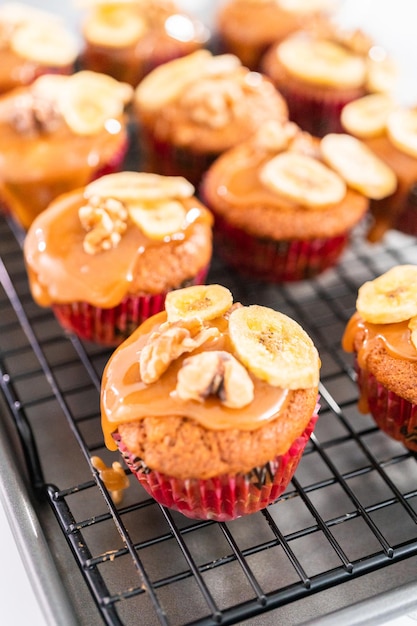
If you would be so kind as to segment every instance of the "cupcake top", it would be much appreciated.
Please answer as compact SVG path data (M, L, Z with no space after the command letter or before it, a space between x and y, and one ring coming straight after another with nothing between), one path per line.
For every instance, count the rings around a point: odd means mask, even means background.
M376 45L368 35L359 30L346 30L329 20L319 19L310 27L295 32L271 48L265 56L264 67L267 74L273 76L277 70L294 79L309 85L316 86L326 89L362 89L366 92L390 92L394 89L397 78L397 71L395 65L383 47Z
M112 434L117 431L131 452L138 454L149 467L172 475L204 478L228 471L247 471L287 451L294 439L301 435L313 414L317 398L320 360L313 342L297 322L279 312L258 305L244 306L234 302L229 290L219 284L186 288L169 293L166 300L166 310L145 322L112 355L105 369L102 386L102 422L107 446L115 449ZM203 438L207 443L205 453L196 455L193 441L197 446ZM224 462L229 453L222 454L221 447L235 450L235 459ZM146 440L139 441L138 426L146 434ZM174 455L164 448L175 444ZM168 440L167 431L171 432L171 445ZM224 442L211 446L210 441Z
M395 194L384 203L379 203L372 207L375 222L369 234L369 239L373 241L380 240L385 231L391 227L395 227L396 220L403 210L409 194L417 179L417 107L400 106L389 94L371 94L351 102L342 109L341 116L341 122L346 131L359 138L382 160L396 173L398 184Z
M146 126L151 126L157 137L167 140L175 145L190 147L196 151L218 153L246 138L266 119L282 120L288 117L287 105L282 97L265 77L244 67L235 55L213 55L207 50L199 50L183 58L174 60L157 68L141 81L136 90L134 103L139 120Z
M119 49L141 46L144 51L154 46L155 42L174 41L182 44L191 43L202 45L208 40L209 34L207 28L199 21L190 17L176 6L175 2L168 0L84 0L79 3L89 9L83 24L83 34L86 41L90 44L108 48Z
M342 341L343 348L347 351L357 353L358 365L372 373L378 381L401 397L417 405L417 301L415 295L415 286L417 282L417 265L397 265L374 280L366 282L359 288L356 306L357 310L348 323Z
M0 92L5 92L17 86L28 84L34 80L38 74L40 69L55 69L70 68L74 62L78 53L78 46L75 39L57 15L17 2L10 2L2 5L0 11Z
M256 236L277 239L300 239L335 236L351 228L362 218L368 207L368 199L372 197L382 197L393 192L396 185L395 175L384 163L375 157L361 141L344 134L330 134L321 139L314 138L292 123L267 122L249 140L229 150L219 157L209 169L202 183L202 193L208 204L230 222Z
M83 302L105 308L115 307L128 294L159 293L176 286L194 275L209 262L211 255L211 215L193 195L194 189L188 181L179 177L168 177L136 172L122 172L101 177L85 187L60 196L36 218L29 230L24 243L24 251L33 297L43 307L54 303Z
M125 133L125 121L124 110L133 93L132 88L103 74L87 71L82 71L69 76L47 74L36 79L31 85L15 89L0 98L0 180L35 180L50 171L51 177L86 166L85 180L89 179L91 170L97 170L100 164L108 162Z

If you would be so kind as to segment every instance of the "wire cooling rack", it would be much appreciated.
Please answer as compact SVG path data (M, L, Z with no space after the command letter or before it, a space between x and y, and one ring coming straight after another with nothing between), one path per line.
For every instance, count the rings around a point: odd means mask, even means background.
M398 263L417 263L415 239L390 231L383 244L369 246L358 230L338 267L311 281L277 286L252 281L231 272L216 258L208 280L226 285L240 302L268 305L297 319L316 342L322 360L320 420L291 483L279 501L262 512L227 523L199 522L158 506L128 472L131 483L121 504L115 505L89 459L98 454L108 465L120 457L105 450L100 426L99 395L101 373L111 351L82 342L61 330L49 310L37 308L30 295L21 250L23 235L7 216L0 218L0 386L19 436L29 477L35 494L47 499L59 523L61 541L66 543L98 610L100 624L223 625L241 623L302 623L334 608L324 602L326 590L333 590L340 599L353 580L361 579L367 596L378 592L367 584L370 574L395 572L393 587L401 581L394 566L402 561L402 569L414 571L417 552L417 459L401 445L380 432L369 416L359 414L352 357L342 351L340 341L346 322L354 310L358 286ZM341 605L353 601L349 593ZM268 614L274 614L274 621L267 622Z

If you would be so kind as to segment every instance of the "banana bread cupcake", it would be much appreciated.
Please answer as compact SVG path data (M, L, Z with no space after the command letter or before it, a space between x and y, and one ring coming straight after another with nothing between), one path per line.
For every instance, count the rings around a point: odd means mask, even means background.
M78 43L57 15L19 2L6 2L0 8L0 94L6 93L13 88L29 84L40 75L48 73L70 74L74 69L74 65L78 52Z
M88 8L82 27L84 46L80 59L83 68L109 74L118 80L136 86L147 73L159 65L197 50L207 43L209 38L209 31L201 22L177 7L175 3L168 0L127 0L123 1L111 0L83 0Z
M393 228L414 236L417 236L417 108L398 105L391 97L385 94L372 94L350 103L342 110L341 121L346 131L359 138L382 160L396 173L398 184L395 193L383 199L372 201L370 208L374 220L367 237L372 241L379 241L388 229Z
M395 88L397 75L395 66L385 50L381 46L375 45L372 39L361 31L351 31L343 29L330 21L320 20L314 26L295 32L277 44L272 45L262 60L261 69L272 81L285 98L288 104L290 119L315 136L322 136L327 133L343 131L340 124L340 112L345 104L369 93L390 92Z
M378 160L360 141L344 134L330 134L320 139L303 132L293 123L267 122L251 138L221 155L208 170L201 185L201 197L215 216L215 248L227 263L238 270L261 279L275 282L301 280L313 277L336 263L348 242L351 232L367 213L370 197L381 197L392 192L396 183L395 175L383 162Z
M359 288L357 300L357 310L348 323L343 338L343 347L346 351L354 353L356 358L357 380L360 394L359 408L362 413L370 412L380 429L393 438L401 442L409 449L417 453L417 301L415 295L415 286L417 282L417 265L400 265L394 267L374 280L366 282Z
M319 15L326 14L333 11L336 4L334 0L227 0L218 10L215 19L217 42L220 49L224 52L230 52L239 57L243 64L253 70L259 69L259 62L269 46L280 41L295 31L304 27Z
M125 171L104 176L81 188L58 197L35 220L29 229L24 244L24 254L33 298L40 306L51 307L62 326L84 339L105 345L116 345L124 339L146 318L163 309L165 296L168 291L186 285L204 282L212 252L212 216L194 196L194 187L186 179L162 177L154 174Z
M157 68L141 81L135 92L134 108L141 135L141 146L144 150L144 169L167 175L183 175L197 187L203 173L211 162L222 152L250 136L262 122L269 119L282 120L288 118L286 103L268 79L243 67L235 55L212 55L208 50L200 50L180 59L172 61Z
M276 500L286 488L295 471L317 420L317 401L320 361L312 340L297 322L281 313L262 306L243 306L234 302L229 290L220 285L207 285L170 292L166 298L165 311L147 320L111 356L103 373L101 398L103 431L108 448L120 450L127 464L145 489L161 504L177 510L191 518L225 521L258 511Z
M132 97L133 88L125 83L120 83L107 75L86 71L82 71L69 76L43 75L28 86L14 89L0 97L0 195L16 220L27 229L35 217L58 195L86 184L95 177L115 171L121 167L128 147L128 134L125 107Z

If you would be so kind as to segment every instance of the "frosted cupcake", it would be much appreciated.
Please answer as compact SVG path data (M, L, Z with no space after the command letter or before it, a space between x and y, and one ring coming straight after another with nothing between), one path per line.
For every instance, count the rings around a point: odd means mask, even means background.
M242 66L238 58L233 55L212 55L208 50L200 50L190 55L163 65L151 72L137 87L134 100L134 109L141 133L141 146L144 150L144 169L168 175L184 175L197 187L203 173L214 159L225 150L249 137L263 121L270 119L279 120L287 119L286 103L267 78Z
M0 97L0 195L7 206L18 222L26 229L34 219L55 197L65 192L87 184L95 177L117 170L121 167L128 145L127 121L124 108L131 99L133 91L130 85L118 82L106 75L85 71L68 76L44 75L34 81L31 85L15 89Z
M177 7L176 3L165 0L127 0L123 1L111 0L87 0L88 11L83 23L82 30L84 41L84 49L81 56L81 63L84 68L109 74L118 80L128 82L135 87L147 73L156 67L175 58L186 55L202 47L209 40L209 31L200 21L191 17Z
M167 297L164 312L149 319L111 355L103 375L101 401L103 430L108 448L120 450L127 464L145 489L160 504L177 510L191 518L225 521L258 511L276 500L286 488L295 471L317 420L317 396L320 362L317 351L308 335L294 320L274 310L256 305L245 307L233 302L232 294L219 284L173 291Z
M215 19L218 44L223 51L232 53L239 57L244 65L254 70L259 69L259 62L269 46L280 41L295 31L304 27L318 16L334 10L335 2L331 0L229 0L222 4L218 11Z
M269 49L263 59L261 66L263 72L272 79L273 83L285 98L288 104L290 118L313 135L320 136L332 132L341 132L340 113L345 104L369 93L392 91L396 83L397 73L393 63L384 49L380 46L375 45L371 38L360 31L346 31L331 23L322 21L314 28L297 31Z
M86 186L58 197L32 224L24 243L24 251L32 295L39 305L51 307L62 326L84 339L107 345L115 345L123 340L145 319L163 309L166 293L174 288L204 282L212 254L212 216L193 195L194 189L186 180L136 172L121 172L102 177Z
M415 295L415 286L417 282L417 265L398 265L374 280L364 283L358 291L357 310L347 325L343 339L343 347L346 351L356 353L357 380L360 392L359 409L364 413L370 412L381 430L413 451L417 452L417 303Z
M349 240L351 232L367 213L370 197L380 197L392 193L396 183L395 175L384 163L376 158L359 140L344 134L329 134L320 140L302 131L293 123L268 122L249 140L227 151L214 162L204 177L201 187L201 196L215 216L215 248L229 265L249 275L272 282L291 281L311 278L332 266L338 261Z
M370 203L373 222L368 235L371 241L379 241L388 229L393 228L414 236L417 235L417 198L416 194L417 174L417 108L400 106L391 97L381 94L373 94L352 102L342 110L341 121L346 131L359 138L382 160L396 173L398 184L395 193L383 199Z
M53 72L67 74L73 71L75 62L78 52L78 45L75 39L57 15L22 3L14 2L7 2L0 7L0 94L20 86L29 84L40 75Z

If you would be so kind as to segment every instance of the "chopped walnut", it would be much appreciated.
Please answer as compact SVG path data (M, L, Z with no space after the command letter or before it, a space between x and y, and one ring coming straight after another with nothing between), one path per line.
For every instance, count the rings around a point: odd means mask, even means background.
M155 382L168 368L171 363L184 353L190 352L219 335L219 331L216 327L206 328L201 321L197 319L191 319L172 322L167 322L161 325L159 330L150 335L146 344L142 350L140 356L139 364L140 368L140 375L143 382L147 384Z
M33 94L28 93L15 99L14 104L13 112L11 116L11 123L19 133L32 136L43 133L50 133L57 129L62 122L62 118L58 110L57 103L52 100L36 96Z
M270 120L261 125L256 134L256 141L259 146L267 151L278 152L286 150L299 132L301 132L295 123L291 122L279 122L276 120Z
M233 82L228 79L214 78L206 77L205 79L192 85L190 85L188 91L184 94L183 101L184 106L188 108L191 119L199 124L206 125L212 128L221 128L226 126L236 115L237 110L241 105L243 97L243 88L239 83Z
M251 403L254 397L254 387L253 382L244 366L230 353L223 351L206 351L189 357L183 361L183 365L178 374L176 391L179 397L184 400L194 400L202 402L210 396L218 396L222 404L230 408L241 408Z
M91 196L86 204L79 208L79 218L84 229L88 231L83 240L83 246L85 252L92 255L104 250L108 250L117 246L121 238L127 227L128 211L124 204L118 200L113 198L104 198L97 196Z

